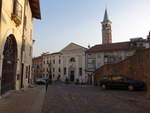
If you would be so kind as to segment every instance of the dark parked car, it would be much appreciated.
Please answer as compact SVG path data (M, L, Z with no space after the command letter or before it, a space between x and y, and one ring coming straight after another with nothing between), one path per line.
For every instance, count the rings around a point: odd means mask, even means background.
M39 78L35 80L35 83L39 85L45 85L46 83L49 79L47 78Z
M139 89L145 89L145 85L143 81L137 80L132 79L121 75L117 75L114 74L110 75L106 75L102 77L100 81L100 86L104 89L111 88L115 89L113 88L117 89L115 88L120 89L127 89L131 91Z

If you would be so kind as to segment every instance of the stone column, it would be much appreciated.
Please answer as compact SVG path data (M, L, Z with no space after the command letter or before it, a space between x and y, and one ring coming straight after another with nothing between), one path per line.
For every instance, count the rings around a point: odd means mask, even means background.
M85 61L86 63L85 58L85 54L84 54L81 56L82 62L81 66L82 64L82 78L84 78L84 82L87 82L87 79L85 71L86 67L85 69Z
M66 56L66 77L69 78L69 56ZM65 77L65 79L66 79L66 78Z
M77 78L80 79L79 76L79 56L76 56L75 59L76 63L75 64L75 82Z

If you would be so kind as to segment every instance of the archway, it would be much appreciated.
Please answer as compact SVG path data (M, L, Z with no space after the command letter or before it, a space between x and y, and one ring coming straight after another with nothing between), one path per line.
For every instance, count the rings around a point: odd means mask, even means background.
M70 62L69 66L70 64L69 69L69 78L71 82L74 82L75 78L75 66L76 68L75 63L76 62L74 57L71 57L69 61L70 61L69 64Z
M4 59L3 57L2 73L1 88L1 95L5 93L10 90L15 89L15 85L16 73L17 52L17 44L14 36L13 35L9 35L6 40L4 47L3 53Z

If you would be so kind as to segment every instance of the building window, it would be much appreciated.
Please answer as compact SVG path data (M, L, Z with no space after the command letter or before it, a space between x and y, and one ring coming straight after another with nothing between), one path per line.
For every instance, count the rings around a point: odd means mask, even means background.
M12 20L14 20L14 22L15 22L17 26L21 24L22 18L22 5L17 1L19 0L14 0L14 3L12 16Z
M53 60L53 64L55 64L55 60Z
M53 68L53 72L55 72L55 68Z
M61 69L59 67L58 71L61 72Z
M96 69L96 60L95 59L91 61L94 69L95 67Z
M70 60L70 62L75 62L75 58L72 57Z
M79 68L79 75L82 76L82 68Z
M64 75L66 75L66 67L64 67Z
M61 60L59 58L59 64L61 64Z
M28 78L28 66L26 66L26 78Z
M30 49L29 52L30 50L29 55L32 56L32 47L30 45Z

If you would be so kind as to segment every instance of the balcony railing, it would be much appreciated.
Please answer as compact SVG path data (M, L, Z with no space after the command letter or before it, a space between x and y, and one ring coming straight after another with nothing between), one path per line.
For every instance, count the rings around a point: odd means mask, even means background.
M16 24L18 27L21 23L22 19L22 5L17 1L19 0L15 0L14 3L14 7L12 15L11 19L12 17L12 19Z

